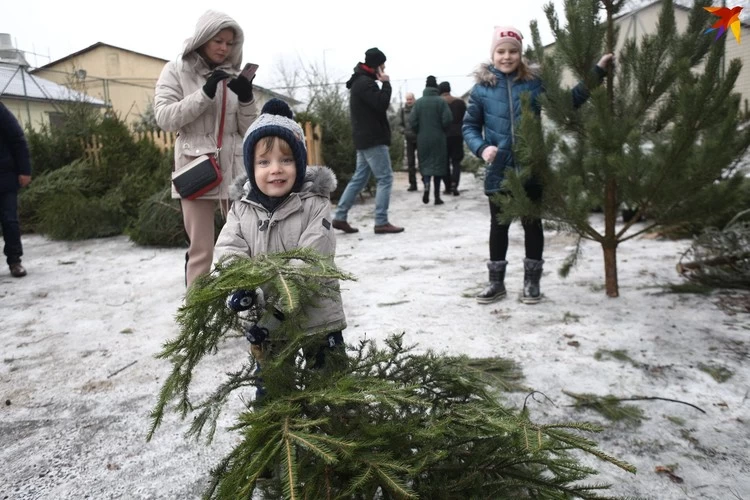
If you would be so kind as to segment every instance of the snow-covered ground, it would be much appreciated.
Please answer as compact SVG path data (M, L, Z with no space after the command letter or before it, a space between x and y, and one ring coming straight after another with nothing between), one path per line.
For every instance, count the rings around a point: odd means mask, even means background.
M603 423L608 429L597 437L603 450L639 467L636 476L595 461L586 462L603 469L597 480L614 483L613 493L653 499L750 499L750 315L726 308L731 299L747 299L747 295L691 295L666 293L662 285L681 282L674 266L690 242L643 238L628 241L618 250L620 298L605 297L601 249L591 243L584 246L584 259L566 280L556 274L574 239L568 235L547 233L542 289L546 299L538 305L523 305L518 299L522 284L523 235L519 224L512 227L507 284L509 295L503 302L479 306L472 297L486 281L488 206L478 181L464 174L461 197L445 196L445 206L422 205L420 193L407 193L405 172L397 172L391 203L390 222L407 227L398 235L373 235L373 200L369 197L351 211L349 221L362 230L357 235L338 234L338 265L359 279L342 285L349 327L343 332L350 343L362 338L381 340L391 333L406 331L406 341L449 354L508 357L520 363L529 386L552 399L531 401L532 417L540 421L590 420ZM145 441L151 407L170 365L154 357L164 342L177 334L173 317L183 295L183 250L140 248L121 237L72 243L50 241L38 235L24 236L26 279L0 276L0 403L0 499L198 498L210 469L237 439L220 429L211 447L183 439L187 424L171 413L150 443ZM646 419L637 427L610 423L594 412L576 412L563 391L622 397L663 397L691 403L705 410L705 414L687 405L656 400L631 402L645 412ZM195 391L208 391L240 364L247 348L243 339L233 339L201 368ZM724 367L734 374L721 384L700 366ZM219 422L226 427L242 405L236 400ZM655 472L657 466L673 466L676 478ZM630 360L618 361L603 351L624 351ZM525 394L510 394L508 404L519 405Z

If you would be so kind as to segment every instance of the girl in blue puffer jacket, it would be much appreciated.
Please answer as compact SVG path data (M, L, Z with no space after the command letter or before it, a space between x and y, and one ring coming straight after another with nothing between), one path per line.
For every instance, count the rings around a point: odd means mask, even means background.
M538 96L544 91L543 83L536 72L531 69L522 58L522 34L514 27L495 27L491 45L491 64L482 64L475 73L476 83L471 91L462 129L465 142L473 153L487 163L485 182L485 193L489 196L503 191L502 184L506 170L521 168L514 163L513 153L514 135L521 118L521 94L530 93L532 108L539 114ZM490 200L491 227L490 232L490 259L487 263L491 283L475 297L479 303L492 303L507 295L504 283L509 224L500 224L497 219L501 208ZM540 284L543 262L542 258L544 242L543 227L540 219L524 218L522 222L525 234L524 286L521 300L525 303L537 303L541 300ZM585 102L589 94L583 84L579 83L572 92L574 106L578 107ZM540 201L542 194L542 186L536 182L527 183L526 192L531 200ZM613 54L605 54L595 68L601 79L605 76L607 67L613 59Z

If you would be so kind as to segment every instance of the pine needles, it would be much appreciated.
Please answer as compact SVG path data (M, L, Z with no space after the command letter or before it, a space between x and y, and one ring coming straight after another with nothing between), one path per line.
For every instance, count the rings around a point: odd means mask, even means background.
M206 426L209 440L215 430L215 420L230 394L255 382L252 358L203 402L191 403L188 391L193 370L203 356L217 351L223 338L237 323L225 309L224 298L233 290L262 286L272 301L285 311L283 345L262 365L267 394L260 404L250 400L232 428L241 438L229 455L211 471L212 479L206 498L251 498L255 491L265 491L268 498L362 499L385 498L509 498L597 498L606 485L584 483L596 470L581 465L569 452L577 449L629 471L635 468L598 450L595 443L583 435L599 430L592 425L579 423L543 425L532 422L527 410L510 410L499 403L491 384L498 386L514 368L494 360L472 360L420 351L404 343L404 334L391 336L380 346L369 340L343 350L329 350L323 368L311 369L306 354L320 346L320 339L299 332L300 305L325 292L331 280L350 278L307 249L282 254L223 262L215 272L193 285L178 316L182 334L166 345L160 356L173 362L173 371L163 386L153 416L152 436L172 400L183 417L194 410L197 414L189 433L198 437Z

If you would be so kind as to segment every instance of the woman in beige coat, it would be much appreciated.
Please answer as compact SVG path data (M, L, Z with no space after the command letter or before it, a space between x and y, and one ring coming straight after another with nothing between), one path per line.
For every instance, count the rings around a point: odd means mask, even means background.
M223 214L228 210L229 188L236 177L244 174L242 142L245 131L258 115L252 92L252 83L239 74L242 59L243 31L233 19L225 14L208 10L198 21L193 36L186 40L182 54L177 59L166 64L156 85L154 108L157 124L164 130L178 132L175 148L174 169L179 170L201 154L216 153L223 92L227 92L223 141L218 157L223 177L222 184L195 200L181 199L184 225L190 246L186 254L185 277L187 287L199 276L210 271L215 238L214 219L217 200L221 203ZM180 198L173 187L172 198ZM226 88L221 84L224 79L228 81Z

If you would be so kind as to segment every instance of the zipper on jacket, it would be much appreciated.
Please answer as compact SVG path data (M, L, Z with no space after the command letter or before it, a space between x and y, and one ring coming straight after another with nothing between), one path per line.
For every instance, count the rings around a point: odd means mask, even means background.
M511 145L514 145L515 134L514 111L511 84L510 80L506 74L505 80L506 78L506 85L508 93L510 114L511 128Z

